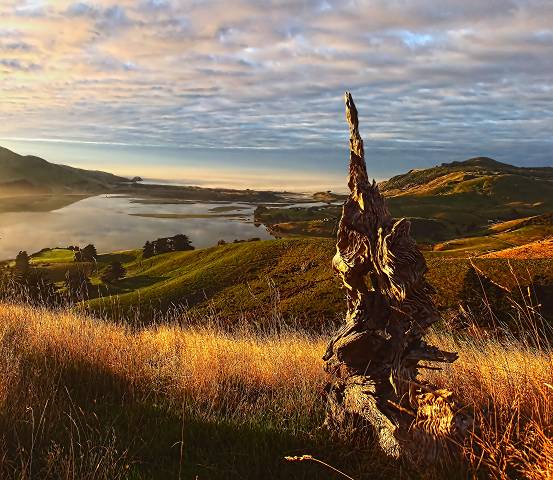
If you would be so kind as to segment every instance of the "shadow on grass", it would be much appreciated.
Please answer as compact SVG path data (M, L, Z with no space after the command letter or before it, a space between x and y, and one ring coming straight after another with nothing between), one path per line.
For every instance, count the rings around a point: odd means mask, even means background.
M97 257L97 261L101 263L111 263L117 261L123 263L128 263L136 260L136 256L126 253L120 253L114 252L116 253L112 253L102 254Z
M119 281L117 284L121 289L133 290L141 288L148 287L160 282L168 279L168 277L158 277L143 275L138 276L128 277Z
M127 294L132 293L136 290L154 285L157 283L167 279L167 277L155 277L142 275L144 276L129 277L121 279L109 284L102 283L96 286L90 294L89 299L108 298L111 296ZM113 305L108 302L107 311L117 310L116 306L118 305L117 299L112 299Z
M310 454L327 462L358 478L395 478L395 467L383 463L382 459L371 458L367 452L332 440L324 430L318 429L320 418L313 418L313 426L287 424L286 412L274 413L277 417L273 423L261 420L267 412L252 412L251 418L242 417L237 421L228 410L224 413L186 398L171 401L152 385L147 388L95 363L83 360L61 367L48 352L24 356L20 364L22 368L19 381L13 383L0 412L0 474L3 478L17 478L33 473L29 478L58 478L70 469L74 478L103 478L166 479L171 478L234 479L336 479L336 474L325 470L322 466L310 463L287 463L283 456Z

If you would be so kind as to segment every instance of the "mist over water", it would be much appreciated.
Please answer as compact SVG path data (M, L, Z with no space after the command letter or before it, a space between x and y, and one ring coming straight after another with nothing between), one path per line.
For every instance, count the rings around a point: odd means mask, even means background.
M348 157L348 150L317 150L313 151L252 149L190 149L178 147L140 146L109 144L92 144L57 142L0 140L0 144L22 155L36 155L48 161L93 170L100 170L131 178L138 175L150 183L164 183L182 185L194 185L203 187L306 192L325 190L345 191L346 186L345 179Z
M347 134L346 130L342 141L328 148L292 149L246 149L241 148L209 149L144 145L98 144L58 141L0 140L0 144L24 155L36 155L54 163L60 163L82 168L106 171L127 177L139 176L151 182L163 182L182 185L195 185L204 187L311 192L330 190L340 193L347 191L346 179L349 156ZM520 166L543 166L552 164L549 160L531 155L525 145L494 145L483 148L468 144L448 148L442 147L425 148L407 143L392 148L377 140L367 140L364 145L369 176L379 181L413 169L426 168L446 162L460 161L477 156L488 156L500 161Z
M41 141L1 140L0 144L24 155L36 155L54 163L60 163L82 168L106 171L128 177L140 176L148 183L163 183L179 185L195 185L204 187L309 192L329 190L339 193L345 192L348 157L347 142L343 148L332 148L316 150L192 149L166 147L69 143ZM221 204L200 203L173 205L143 205L132 203L130 198L97 196L73 203L47 212L25 211L0 213L0 259L13 258L19 250L34 252L46 247L95 244L100 251L138 248L147 240L183 233L188 235L196 247L212 246L219 240L248 239L254 237L271 238L264 227L257 227L252 223L254 205L237 211L242 217L176 218L153 218L129 215L134 213L195 214L209 213L210 208ZM456 155L444 149L425 152L426 157L410 159L399 151L387 152L373 142L367 142L365 146L367 167L370 177L381 180L414 168L422 168L454 160L461 160L483 153L502 161L511 161L503 155L495 155L489 152L470 151L470 146ZM525 162L511 162L523 166L541 163L522 156Z

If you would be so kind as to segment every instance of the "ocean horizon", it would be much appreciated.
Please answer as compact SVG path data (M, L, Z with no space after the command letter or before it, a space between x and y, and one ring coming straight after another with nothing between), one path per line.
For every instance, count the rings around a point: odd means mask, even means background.
M56 139L9 139L0 139L0 145L21 154L38 156L50 162L88 169L105 171L130 178L138 176L148 182L181 185L192 185L209 188L225 188L288 191L310 193L327 189L341 194L347 190L346 177L348 158L347 140L335 147L302 149L236 148L189 148L182 146L144 145L69 141ZM446 148L387 148L376 142L366 142L365 147L369 176L378 182L413 169L427 168L452 161L460 161L477 156L488 156L497 160L520 166L550 166L550 161L517 154L516 148L507 149L495 148L491 151L481 151L469 146L453 150Z

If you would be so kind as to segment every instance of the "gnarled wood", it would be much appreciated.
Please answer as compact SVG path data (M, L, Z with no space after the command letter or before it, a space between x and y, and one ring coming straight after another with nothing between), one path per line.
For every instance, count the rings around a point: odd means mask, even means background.
M360 419L371 427L383 450L391 456L405 458L416 464L427 464L442 460L451 449L451 440L462 440L471 418L462 413L451 392L439 390L417 379L421 361L452 362L458 357L456 353L444 352L426 343L422 338L429 327L440 318L431 296L433 290L424 277L428 267L423 256L410 236L410 223L405 218L394 222L374 180L369 182L365 163L363 141L359 133L358 114L350 92L345 94L346 114L350 132L350 159L348 185L351 192L343 207L337 238L337 250L332 263L346 290L347 309L345 324L330 342L324 356L325 368L329 375L327 424L339 427L352 417Z

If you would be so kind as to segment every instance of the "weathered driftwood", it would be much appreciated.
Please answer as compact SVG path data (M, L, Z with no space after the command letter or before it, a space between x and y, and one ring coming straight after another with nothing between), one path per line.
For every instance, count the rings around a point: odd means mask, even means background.
M426 262L410 235L410 223L405 219L393 221L375 181L369 182L365 164L363 142L358 130L358 114L350 93L345 93L346 115L350 131L350 160L348 185L351 192L343 207L337 238L337 251L332 265L346 288L347 312L345 324L330 342L324 358L329 376L327 424L340 428L354 418L370 427L383 450L390 456L403 458L420 465L441 461L454 443L464 436L470 420L460 409L451 392L435 388L417 379L420 362L453 362L457 357L456 353L444 352L426 343L422 338L429 327L440 318L431 296L433 289L425 279Z

